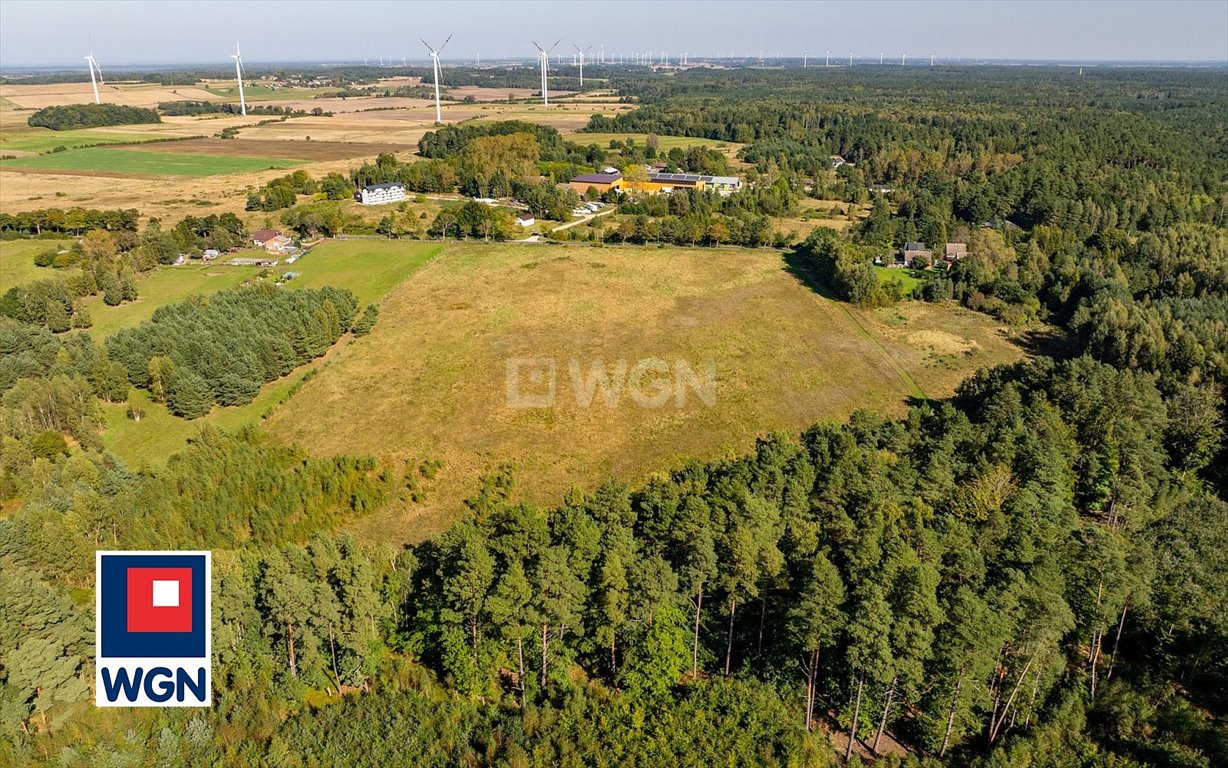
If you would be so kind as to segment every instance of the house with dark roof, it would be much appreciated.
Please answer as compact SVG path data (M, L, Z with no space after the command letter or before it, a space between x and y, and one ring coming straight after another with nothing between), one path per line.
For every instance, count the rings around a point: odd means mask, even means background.
M367 185L356 195L356 199L363 205L373 205L386 204L406 200L406 191L404 185L398 182L389 182L380 184Z
M260 229L251 234L252 244L258 247L265 247L268 242L282 235L279 231L271 229Z

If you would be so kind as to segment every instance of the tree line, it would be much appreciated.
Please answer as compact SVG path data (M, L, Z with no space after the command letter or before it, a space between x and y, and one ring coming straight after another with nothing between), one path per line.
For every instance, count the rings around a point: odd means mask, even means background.
M147 108L113 104L75 104L71 105L53 106L43 108L30 115L26 122L32 127L40 127L58 131L119 125L160 123L161 118L157 111Z

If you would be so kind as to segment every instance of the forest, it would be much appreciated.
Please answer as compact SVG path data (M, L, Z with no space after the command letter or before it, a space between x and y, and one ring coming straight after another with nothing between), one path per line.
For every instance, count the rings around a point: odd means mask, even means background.
M56 302L9 292L0 308L0 763L28 765L835 766L1201 768L1228 764L1228 453L1224 438L1228 337L1228 98L1213 71L1101 69L1082 79L1067 70L982 68L973 79L950 71L692 70L671 75L610 71L611 85L638 109L589 121L591 131L692 136L739 142L756 184L743 196L679 195L627 203L626 242L720 244L718 224L768 242L772 217L790 214L807 195L866 207L843 232L820 227L782 251L782 266L823 297L871 307L902 301L952 302L996 317L1029 345L1024 361L975 373L948 400L916 399L894 417L865 410L791 434L763 433L752 450L708 461L682 459L641 480L577 488L548 504L528 504L512 465L484 477L459 521L437 537L406 547L359 540L346 530L390 501L410 499L437 466L399 456L310 456L253 428L230 434L206 427L162 469L128 467L100 444L101 408L143 387L185 416L246 398L264 383L377 322L347 291L244 288L161 308L149 322L99 342L36 314ZM91 707L93 551L150 548L213 549L213 709L103 716ZM298 194L398 179L417 191L512 192L541 216L575 201L547 180L607 156L525 123L478 123L428 132L413 164L386 155L339 178L278 178L248 199L262 211ZM181 245L240 236L243 224L225 216L93 234L72 261L130 271ZM873 261L914 240L967 243L968 256L930 267L913 297L879 279ZM497 239L508 221L473 202L432 223L434 231ZM337 225L336 201L290 207L282 219L301 232Z
M160 123L161 119L157 111L146 108L112 104L75 104L70 105L45 107L31 114L27 121L29 126L47 128L57 131L120 125Z

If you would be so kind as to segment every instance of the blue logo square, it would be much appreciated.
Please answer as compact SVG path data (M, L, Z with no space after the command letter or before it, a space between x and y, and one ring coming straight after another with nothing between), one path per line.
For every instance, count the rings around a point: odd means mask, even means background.
M207 561L203 554L100 554L99 585L99 596L100 658L205 658L209 619L206 610ZM129 613L142 607L129 605L129 569L191 569L191 630L184 632L130 631Z

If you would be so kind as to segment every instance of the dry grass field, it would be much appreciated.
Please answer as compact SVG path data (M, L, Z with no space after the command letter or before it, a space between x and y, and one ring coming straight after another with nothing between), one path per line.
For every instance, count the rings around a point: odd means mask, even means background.
M632 481L693 457L712 458L747 450L757 436L772 430L797 431L816 421L843 417L861 406L899 414L910 397L949 395L958 381L975 368L1016 358L1021 354L990 319L950 307L910 304L891 312L865 312L821 298L786 270L779 252L757 251L454 244L387 296L376 331L341 350L326 368L265 422L272 432L322 455L344 452L375 454L388 463L441 459L445 468L428 485L425 503L395 502L362 524L365 536L414 541L438 531L455 518L485 472L512 463L528 499L550 503L571 486L588 486L606 476ZM612 376L619 359L631 366L646 358L686 362L702 377L710 360L715 372L715 404L709 407L694 392L680 408L674 400L658 408L642 407L625 394L610 407L599 396L586 408L574 392L569 363L576 360L582 374L598 359ZM508 364L519 359L554 360L557 398L553 408L516 408L507 402ZM524 388L535 392L533 378L521 379Z

